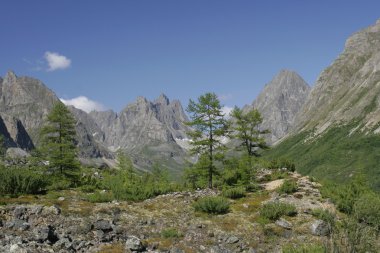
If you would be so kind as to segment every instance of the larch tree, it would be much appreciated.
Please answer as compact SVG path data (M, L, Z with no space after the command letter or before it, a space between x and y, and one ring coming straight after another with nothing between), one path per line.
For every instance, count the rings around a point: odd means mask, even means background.
M77 149L75 144L76 132L75 127L76 121L71 113L63 103L57 102L47 117L47 124L41 129L42 145L41 149L45 157L49 162L49 167L59 169L62 175L67 170L71 170L79 168L79 163L77 159Z
M263 149L267 149L268 147L265 140L264 135L269 133L271 131L261 129L260 126L263 120L263 119L259 111L256 109L249 110L248 112L242 112L244 111L236 106L231 113L233 120L232 129L234 133L233 137L241 141L241 146L243 146L246 150L248 157L259 156L258 150Z
M190 113L191 120L186 124L193 128L193 131L189 132L189 136L193 139L191 143L193 147L192 149L193 153L201 154L206 154L208 157L208 187L212 189L213 181L213 175L215 172L214 160L218 152L223 147L222 140L226 135L228 131L228 124L222 111L222 107L216 93L207 93L200 96L197 102L190 99L190 101L186 111Z

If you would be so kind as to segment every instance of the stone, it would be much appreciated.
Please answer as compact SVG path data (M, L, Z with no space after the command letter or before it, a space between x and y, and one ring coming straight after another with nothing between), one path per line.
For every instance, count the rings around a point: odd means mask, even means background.
M288 229L292 229L292 224L286 220L282 218L281 218L275 222L275 224L283 228Z
M329 235L331 230L329 224L322 220L315 220L317 221L313 222L310 228L311 229L311 233L314 235L320 236L324 236Z
M112 231L112 227L110 222L106 220L101 219L101 220L96 221L94 224L94 228L98 230L100 230L106 233L107 232L108 232Z
M44 206L42 211L42 215L59 215L61 213L61 209L58 206L54 205L52 206Z
M128 236L126 241L125 243L125 247L130 250L140 252L144 250L144 247L141 241L138 237L134 236Z
M14 244L10 246L9 252L12 253L28 253L27 249L26 249L21 246L17 244Z
M229 236L226 241L228 244L234 244L239 242L239 238L235 236Z
M23 206L19 206L14 209L13 216L17 219L27 219L26 213L27 209Z
M48 227L43 227L38 229L36 232L37 238L36 238L38 242L42 243L48 241L52 244L53 244L59 240L54 228L51 226L46 226Z

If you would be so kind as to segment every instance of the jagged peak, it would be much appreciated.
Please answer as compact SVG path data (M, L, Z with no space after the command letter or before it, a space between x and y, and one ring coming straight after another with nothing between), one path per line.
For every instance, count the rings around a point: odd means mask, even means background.
M159 97L155 100L155 103L158 103L168 105L170 102L169 98L163 93L161 93Z
M136 100L136 104L137 103L141 104L139 103L146 103L144 104L148 103L148 101L145 97L141 96L138 96Z
M9 70L6 74L4 78L5 82L6 82L10 83L15 81L17 78L17 77L13 70Z

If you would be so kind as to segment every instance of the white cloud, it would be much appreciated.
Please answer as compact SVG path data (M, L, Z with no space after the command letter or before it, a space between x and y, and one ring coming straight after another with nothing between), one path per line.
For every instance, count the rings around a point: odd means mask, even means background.
M45 60L47 61L48 67L47 71L53 71L61 69L65 69L71 66L71 60L66 57L55 52L51 52L47 51L44 56Z
M91 100L88 98L84 96L80 96L75 98L69 99L64 99L60 98L61 101L66 105L71 105L88 113L92 111L103 111L107 109L104 105L98 102Z
M230 115L230 113L233 109L233 107L223 106L222 109L222 111L225 115L225 117L229 117Z

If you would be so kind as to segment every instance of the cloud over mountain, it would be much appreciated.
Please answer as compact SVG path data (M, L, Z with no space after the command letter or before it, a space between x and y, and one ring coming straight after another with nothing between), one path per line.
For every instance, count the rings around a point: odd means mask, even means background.
M61 101L66 105L71 105L88 113L92 111L103 111L107 109L104 105L98 102L92 100L84 96L78 96L78 97L70 99L66 99L60 98Z

